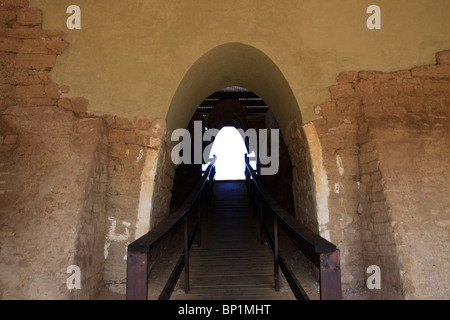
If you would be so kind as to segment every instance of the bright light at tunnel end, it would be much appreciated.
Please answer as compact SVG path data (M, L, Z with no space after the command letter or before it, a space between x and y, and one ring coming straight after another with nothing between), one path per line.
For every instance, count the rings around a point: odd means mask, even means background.
M203 132L203 126L201 121L194 121L194 133L192 137L190 132L186 129L177 129L172 132L171 141L180 141L173 148L171 154L171 159L175 165L183 164L202 164L211 162L215 154L217 156L216 165L216 180L235 180L244 179L244 154L248 155L251 165L255 168L257 154L259 157L258 161L261 165L260 170L260 175L274 175L278 172L279 166L279 129L260 129L257 131L251 128L245 131L241 129L236 129L232 127L225 127L221 130L211 128ZM203 150L203 142L211 142L206 146ZM243 141L248 141L248 152Z

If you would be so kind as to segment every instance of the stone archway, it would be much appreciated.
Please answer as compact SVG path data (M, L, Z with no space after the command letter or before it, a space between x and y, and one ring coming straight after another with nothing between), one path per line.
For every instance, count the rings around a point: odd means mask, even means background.
M278 123L288 149L294 170L292 174L294 181L293 185L294 197L299 199L296 210L296 215L298 219L309 222L317 233L319 229L316 214L315 184L311 159L307 139L302 139L305 135L299 135L292 130L293 123L302 123L302 118L297 101L287 81L281 71L267 55L255 47L240 43L226 43L213 48L198 59L189 69L180 83L174 95L166 117L167 126L169 131L179 128L186 128L192 115L200 104L208 95L225 87L236 86L245 88L259 96L266 102ZM302 148L301 156L299 156L298 148Z
M168 129L185 128L195 110L206 96L225 87L234 85L246 88L261 97L273 110L274 114L283 130L287 127L292 119L297 118L301 120L301 116L297 101L287 81L280 70L269 57L261 51L254 47L240 43L227 43L216 47L207 52L196 61L186 73L173 96L166 118Z

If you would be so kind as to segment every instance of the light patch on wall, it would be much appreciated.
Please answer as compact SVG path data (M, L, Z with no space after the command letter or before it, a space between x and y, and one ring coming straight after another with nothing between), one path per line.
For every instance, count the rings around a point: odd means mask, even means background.
M144 154L143 150L142 148L139 152L139 154L136 160L136 162L139 162L142 158Z
M316 206L317 214L317 220L319 227L319 232L321 236L330 241L330 231L328 230L329 220L328 200L330 192L328 185L328 179L327 174L323 166L322 149L314 123L308 123L303 126L309 147L313 169L315 185Z
M152 201L154 185L154 181L156 173L156 169L158 160L159 152L155 150L151 149L147 149L145 153L144 167L143 168L140 179L141 181L141 186L139 200L137 221L136 224L135 239L139 238L150 230L150 215L152 207Z
M111 221L111 226L109 230L107 239L113 241L124 241L128 240L129 236L129 228L131 224L129 222L123 221L122 220L122 225L125 226L125 232L121 234L116 233L117 223L117 221L113 218L108 216L108 220Z
M108 250L110 245L111 245L111 242L110 241L106 241L105 243L104 250L104 256L105 260L107 259L109 252Z
M127 242L125 246L126 249L125 254L123 257L123 260L126 261L127 261L127 251L128 245L131 243Z
M339 174L342 176L343 176L344 172L344 168L343 164L342 159L338 154L336 157L336 160Z
M338 193L339 195L340 191L339 183L335 183L334 186L334 191L337 195Z

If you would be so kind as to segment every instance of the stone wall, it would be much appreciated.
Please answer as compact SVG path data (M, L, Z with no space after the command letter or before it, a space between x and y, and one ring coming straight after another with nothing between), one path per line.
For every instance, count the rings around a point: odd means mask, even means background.
M126 280L126 246L147 232L168 214L174 169L170 164L170 149L168 145L165 124L164 120L141 117L133 119L127 119L116 117L106 117L109 133L110 158L108 167L109 181L107 189L108 198L107 211L107 231L104 251L105 265L104 282L111 291L124 293Z
M0 135L0 196L7 197L8 193L12 191L11 187L13 183L14 179L14 172L11 171L11 161L10 159L13 151L17 144L18 136L15 134L8 134L6 135Z
M296 218L312 230L319 230L318 216L316 208L316 196L311 155L305 133L300 123L294 120L291 124L285 136L292 164L292 191L294 195L295 212Z
M42 14L40 10L28 7L28 1L0 1L0 62L2 69L0 76L0 121L1 125L0 164L1 230L0 234L2 263L0 270L2 277L0 296L7 298L65 298L80 299L93 298L104 281L113 290L123 291L126 268L126 245L146 232L168 214L174 171L170 161L170 149L164 121L142 117L131 120L109 116L93 118L89 116L89 101L81 97L68 98L69 87L57 84L51 80L51 72L58 56L68 45L60 31L42 30ZM81 290L67 290L66 280L70 275L66 272L68 265L78 265L81 271Z
M108 149L107 130L104 120L97 118L82 118L75 123L74 142L71 146L71 150L76 150L83 158L90 161L86 163L83 161L78 164L87 176L86 183L81 185L81 190L84 196L82 211L78 222L77 241L75 245L75 253L74 264L80 267L81 273L81 290L72 290L72 299L93 299L98 293L99 288L103 286L104 254L106 215L107 194L106 193L108 181Z
M450 98L450 51L443 51L436 54L436 64L391 73L373 72L343 72L337 78L337 85L330 87L331 100L315 108L319 119L311 123L318 134L322 151L323 167L326 173L330 195L328 201L330 238L341 250L344 289L357 285L364 285L367 267L374 264L380 266L382 283L380 290L372 290L374 297L388 299L413 298L448 298L448 279L443 272L449 265L445 260L448 244L448 191L444 181L448 180L448 126Z
M372 93L363 102L366 123L370 132L370 140L366 144L373 145L377 151L377 159L368 163L364 169L373 171L372 194L383 189L385 199L372 197L372 206L364 213L372 215L374 222L366 226L366 232L370 231L372 241L376 243L376 253L384 278L381 293L376 291L377 297L416 299L449 298L448 277L444 270L448 268L448 260L449 230L448 219L450 199L446 182L449 178L449 149L448 143L450 136L449 126L450 106L450 51L436 53L436 64L390 74L376 73L364 73L359 75ZM362 135L364 142L368 139ZM367 180L367 176L361 176Z
M398 259L398 253L392 227L390 215L384 190L384 182L379 164L379 150L368 127L367 121L362 117L359 133L360 133L360 155L359 155L361 170L360 195L360 203L357 212L361 214L361 237L363 248L363 257L365 266L377 265L383 271L381 281L381 286L383 290L372 290L375 297L387 299L401 299L403 296Z
M57 58L67 46L60 31L42 30L42 15L39 9L28 8L28 1L5 1L0 1L0 96L1 174L2 188L0 194L1 211L0 234L0 271L1 275L0 296L6 299L94 298L102 277L103 267L104 220L106 199L106 163L107 151L105 126L102 119L78 118L87 111L87 100L79 98L66 99L63 94L68 92L68 87L60 86L52 81L50 75ZM79 265L81 272L81 290L70 291L67 285L67 268L71 265Z
M55 299L75 297L92 298L96 294L103 270L102 251L104 239L104 215L106 178L106 148L103 121L99 119L76 119L73 113L53 106L26 107L8 107L0 113L1 122L14 130L17 140L3 167L8 169L6 182L7 192L1 195L0 239L1 255L0 271L1 277L1 294L4 299ZM66 284L68 277L67 268L72 265L78 265L81 270L81 290L70 291Z

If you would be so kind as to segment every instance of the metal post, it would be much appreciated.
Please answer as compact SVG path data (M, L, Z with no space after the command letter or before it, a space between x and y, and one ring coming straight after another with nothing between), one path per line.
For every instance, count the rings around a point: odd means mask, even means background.
M209 211L210 201L209 184L207 180L205 187L204 192L203 190L204 196L204 198L206 198L204 205L205 207L204 221L208 220Z
M198 225L197 234L197 243L200 247L201 246L202 234L201 235L202 219L202 194L204 193L200 193L199 197L197 201L197 227Z
M185 267L184 265L185 283L185 293L189 293L189 246L188 217L188 213L185 217L184 222L184 259Z
M275 291L279 291L279 253L278 224L278 219L276 215L274 215L274 220L273 225L274 231L273 229L274 239L274 273L275 287Z
M259 211L260 225L260 240L261 244L264 244L264 216L263 212L264 208L263 207L264 205L262 197L261 196L258 203L259 207Z

